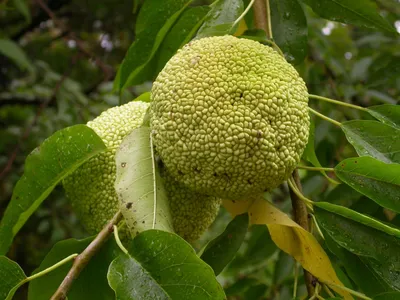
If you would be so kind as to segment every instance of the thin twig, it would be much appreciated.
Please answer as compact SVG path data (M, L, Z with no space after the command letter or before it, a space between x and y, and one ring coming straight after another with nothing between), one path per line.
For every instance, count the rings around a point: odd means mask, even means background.
M93 256L99 251L113 233L113 226L119 223L122 218L122 214L119 210L114 216L110 222L104 227L96 237L88 246L83 252L76 257L72 266L70 270L57 290L50 299L53 300L62 300L66 299L68 291L69 291L73 283L78 277L82 271L90 261Z
M292 203L294 219L301 227L308 231L310 231L309 223L308 214L307 208L305 202L301 200L295 192L290 188L290 195ZM310 298L314 293L314 282L316 282L315 278L309 272L304 269L304 276L308 294ZM292 175L297 188L301 193L302 188L298 172L297 170L294 170Z

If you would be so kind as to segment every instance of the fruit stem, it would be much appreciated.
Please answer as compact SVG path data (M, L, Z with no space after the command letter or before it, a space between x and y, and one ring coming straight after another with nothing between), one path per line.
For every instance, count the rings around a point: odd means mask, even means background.
M313 171L323 171L334 172L334 168L323 167L319 167L303 166L297 166L298 169L303 169Z
M361 299L369 300L373 300L373 299L369 297L364 294L357 292L344 286L335 284L330 282L326 282L327 285L332 286L347 292L355 296L356 296Z
M309 98L320 100L332 103L339 105L356 109L363 111L368 111L368 109L357 105L351 104L344 102L336 100L321 96L312 94L308 94Z
M247 7L246 8L243 12L235 21L232 26L233 29L244 17L248 12L252 6L254 4L255 0L251 0Z
M323 284L323 287L324 289L331 298L334 298L335 296L326 284Z
M335 125L341 127L341 123L326 116L313 109L309 107L309 111L323 119L329 122L330 122Z
M123 253L128 254L128 250L124 247L119 237L118 232L118 227L115 225L113 226L114 230L114 237L117 244Z
M293 299L296 299L297 294L298 278L298 271L299 267L298 262L295 262L294 267L294 280L293 295Z

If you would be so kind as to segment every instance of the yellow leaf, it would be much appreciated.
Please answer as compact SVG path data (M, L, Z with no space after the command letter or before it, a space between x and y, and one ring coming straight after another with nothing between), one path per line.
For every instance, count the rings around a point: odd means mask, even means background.
M246 200L236 201L226 200L222 200L222 204L229 213L234 217L243 213L248 212L248 210L250 206L253 202L255 200Z
M244 19L242 19L239 23L239 25L235 33L234 32L234 36L239 36L243 34L248 28L246 23Z
M252 203L248 210L250 218L250 224L263 224L267 225L272 239L279 248L293 257L308 271L316 277L319 281L328 285L332 283L338 286L343 286L336 274L327 255L315 238L311 233L305 230L296 223L287 215L276 208L269 202L259 198ZM331 288L346 299L354 299L349 293L331 284Z

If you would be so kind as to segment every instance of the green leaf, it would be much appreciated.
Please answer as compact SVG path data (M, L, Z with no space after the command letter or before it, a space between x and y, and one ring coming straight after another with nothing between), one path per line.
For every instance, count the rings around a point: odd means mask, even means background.
M15 186L11 201L6 210L0 224L0 254L6 253L14 237L30 216L50 193L58 183L83 163L106 148L101 138L91 129L85 125L76 125L58 131L47 139L27 157L25 164L25 172Z
M392 25L384 18L379 14L379 10L375 2L371 0L302 0L312 8L314 12L323 18L344 23L387 31L392 33L396 33L396 31Z
M392 290L380 277L374 270L369 268L357 255L352 253L344 248L339 246L327 233L324 233L326 245L327 245L329 250L337 257L342 265L345 269L349 277L359 286L362 291L368 295L375 295L384 292Z
M240 215L236 216L228 225L222 234L217 237L208 243L202 255L201 254L201 259L213 268L215 275L220 274L227 264L232 261L236 254L242 244L247 232L249 222L249 218L247 213Z
M151 102L151 92L147 92L143 93L133 100L131 101L139 101L149 103Z
M384 293L377 295L374 298L373 296L373 300L400 300L400 292L387 292L389 293Z
M216 299L226 299L222 288L216 279L213 270L195 254L194 249L180 237L174 234L158 230L149 230L141 233L135 237L128 247L129 254L124 254L115 259L110 266L108 274L109 284L114 290L118 299Z
M314 206L318 207L325 210L336 214L353 220L370 227L383 232L389 235L393 235L400 239L400 230L385 224L373 218L342 206L329 203L325 202L314 202Z
M335 168L335 173L338 177L341 180L350 186L354 189L368 197L380 205L398 212L400 212L400 164L387 164L370 157L361 157L357 158L351 158L341 161Z
M11 260L4 256L0 256L0 299L7 299L5 300L11 299L15 293L17 289L27 278L20 266L15 262Z
M115 82L119 84L118 90L141 83L153 77L154 67L149 64L167 33L184 10L191 0L146 0L139 13L136 28L137 37L130 47L120 67L118 78Z
M34 67L30 61L28 57L21 47L16 43L11 40L7 39L0 39L0 53L4 55L10 59L16 64L18 65L20 69L29 71L31 74L35 73Z
M160 229L173 232L172 218L170 214L167 195L158 171L153 169L153 160L150 142L150 135L151 131L149 127L141 127L134 130L126 137L125 137L116 153L116 176L115 187L120 203L120 208L126 222L126 224L132 236L137 234L142 231L149 229ZM154 191L154 177L155 175L157 189Z
M13 5L25 18L28 23L32 22L31 21L31 16L27 0L12 0L13 4Z
M238 38L244 38L257 41L264 44L269 44L267 43L271 40L268 39L265 31L260 29L249 29L251 30L247 30Z
M400 290L400 240L399 236L390 235L383 231L370 226L370 218L365 216L366 222L362 224L358 221L361 220L361 216L356 220L340 215L335 212L329 211L317 205L314 210L318 223L331 238L342 247L354 254L360 257L361 261L371 269L393 290ZM349 210L341 206L340 210Z
M345 134L348 140L354 147L360 156L370 156L386 163L400 163L400 130L379 122L378 121L364 120L354 120L341 123L341 127Z
M400 56L394 56L391 54L385 53L385 60L385 64L377 68L370 70L368 78L368 87L377 87L381 85L387 86L390 85L396 86L396 82L398 75L400 72ZM374 61L373 66L376 61Z
M260 282L256 279L251 277L245 277L243 278L239 278L231 285L225 288L225 294L228 296L238 296L245 292L252 286Z
M386 124L397 128L400 129L400 106L398 105L385 104L383 105L372 106L368 108L367 108L369 113L377 119Z
M211 9L207 6L200 6L194 7L185 10L179 19L171 29L165 37L159 49L158 53L157 75L169 60L176 52L176 51L189 42L201 25L206 15Z
M94 299L111 300L115 299L114 291L108 286L107 275L108 269L111 262L122 253L116 244L114 239L110 239L90 261L80 274L78 278L74 281L72 286L68 293L68 299L79 300ZM72 266L73 260L63 265L49 273L32 281L29 285L28 296L28 300L45 300L50 299L65 277ZM68 256L75 253L81 253L90 243L94 239L92 237L82 240L70 239L59 242L51 249L42 262L39 267L34 273L41 271L53 265Z
M242 253L238 253L234 259L229 266L230 273L235 273L245 268L256 266L264 262L269 258L277 251L277 247L272 240L268 230L265 225L252 225L248 231L249 233L249 237L246 241L245 249Z
M211 9L207 15L203 24L200 28L196 35L196 39L212 36L220 36L235 33L237 26L233 26L234 23L243 11L243 0L217 0L210 5Z
M283 52L287 61L293 64L298 64L302 62L306 56L308 47L307 38L308 34L307 21L302 8L297 0L270 0L271 18L274 40Z

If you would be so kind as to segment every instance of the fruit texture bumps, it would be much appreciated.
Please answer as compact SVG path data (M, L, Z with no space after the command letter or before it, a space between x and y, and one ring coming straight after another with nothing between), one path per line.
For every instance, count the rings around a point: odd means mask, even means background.
M294 68L274 50L255 41L228 36L199 39L189 43L170 59L153 84L151 126L153 130L153 141L167 169L175 179L189 188L218 197L229 199L241 199L251 195L275 188L288 178L298 163L307 143L310 124L308 110L308 93L305 83Z

